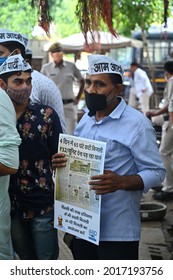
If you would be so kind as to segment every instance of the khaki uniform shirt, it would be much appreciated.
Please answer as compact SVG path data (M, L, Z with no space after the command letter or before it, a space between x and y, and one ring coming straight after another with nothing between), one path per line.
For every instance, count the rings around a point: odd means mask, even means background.
M59 88L61 92L63 101L64 100L69 99L74 99L73 82L74 84L75 79L78 81L82 80L83 78L79 70L74 63L66 61L63 61L63 64L59 67L53 62L48 63L42 66L41 73L42 73L54 81Z

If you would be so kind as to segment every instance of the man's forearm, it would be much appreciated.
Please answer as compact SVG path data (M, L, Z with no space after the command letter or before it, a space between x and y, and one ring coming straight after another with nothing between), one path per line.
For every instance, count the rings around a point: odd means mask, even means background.
M1 163L0 164L0 176L3 176L15 174L17 171L17 169L8 167L4 165Z

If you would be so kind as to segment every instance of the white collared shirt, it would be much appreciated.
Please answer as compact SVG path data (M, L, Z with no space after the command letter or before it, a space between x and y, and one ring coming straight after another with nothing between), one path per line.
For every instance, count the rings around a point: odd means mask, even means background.
M153 93L153 89L150 81L148 77L146 72L143 70L139 68L137 68L134 72L134 85L136 92L137 97L139 98L142 94L146 94L150 96ZM145 90L145 92L142 91Z

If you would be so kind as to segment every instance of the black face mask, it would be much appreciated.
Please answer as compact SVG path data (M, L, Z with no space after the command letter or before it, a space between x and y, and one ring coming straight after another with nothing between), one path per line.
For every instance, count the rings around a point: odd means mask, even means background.
M92 93L89 94L85 89L84 91L85 95L85 99L87 107L89 110L89 111L88 115L91 116L95 115L96 111L100 111L104 110L107 106L108 102L107 104L107 97L105 95ZM109 102L113 100L115 98L113 97ZM109 94L113 93L112 92L112 89L111 92Z
M94 94L90 94L85 90L84 89L85 95L85 99L87 107L89 110L89 111L88 115L91 116L95 115L96 111L100 111L105 109L107 105L106 98L106 96L104 95L96 94L92 93Z

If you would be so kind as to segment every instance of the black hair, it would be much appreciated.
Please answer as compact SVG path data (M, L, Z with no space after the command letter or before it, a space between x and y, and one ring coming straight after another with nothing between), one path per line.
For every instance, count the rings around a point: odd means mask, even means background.
M28 49L26 49L25 55L25 59L31 66L32 60L32 50Z
M116 85L117 84L122 84L123 83L122 78L121 76L117 74L109 73L108 76L109 74L109 78L112 83L112 84Z
M8 42L4 42L0 43L0 45L1 45L8 49L10 53L14 51L14 50L18 48L19 49L20 49L22 57L25 58L25 48L21 43L13 41L6 41Z
M15 72L11 72L5 73L1 75L0 74L0 79L2 79L7 85L8 81L8 77L9 79L12 75L17 74L19 76L22 74L20 73L24 71L13 71ZM33 71L30 69L27 70L23 72L30 73Z
M10 77L11 76L10 73L5 73L1 75L0 74L0 79L1 79L7 84L9 76ZM14 72L13 71L13 73L14 73Z
M165 62L164 66L164 70L171 74L173 74L173 61L168 61L166 62Z
M131 66L135 66L140 67L140 65L136 62L135 61L131 63Z

